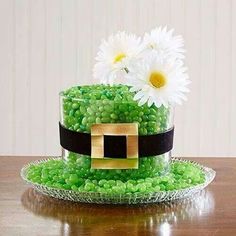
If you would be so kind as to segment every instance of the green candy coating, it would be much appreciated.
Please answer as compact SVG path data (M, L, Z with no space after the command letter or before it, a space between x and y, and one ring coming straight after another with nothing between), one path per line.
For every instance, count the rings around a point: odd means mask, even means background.
M27 179L32 182L45 185L49 187L60 189L72 190L80 192L98 192L114 194L148 193L155 191L168 191L181 189L197 185L203 183L205 180L204 172L197 166L191 163L176 162L171 164L169 174L165 176L158 176L136 179L122 180L118 179L105 179L95 180L91 178L80 178L78 175L76 163L66 162L62 160L49 160L49 161L33 165L30 166L27 173ZM180 174L179 169L183 170ZM46 177L44 173L48 173Z
M125 85L116 85L112 86L106 85L88 85L86 86L77 86L61 92L61 98L63 113L63 124L69 129L81 132L91 132L91 125L95 123L130 123L137 122L139 125L139 134L142 135L152 134L158 132L164 132L168 127L169 109L164 107L156 108L153 104L150 108L145 104L139 107L137 102L133 100L135 93L129 91L129 87Z
M129 87L125 85L116 85L112 86L106 85L88 85L86 86L79 86L73 87L61 92L61 109L62 119L61 121L66 128L79 132L83 132L90 133L92 124L109 123L138 123L138 129L139 135L148 135L166 131L171 125L169 122L171 113L169 108L162 107L158 108L153 105L149 107L145 104L141 106L133 99L135 94L135 93L129 91ZM137 180L141 178L154 177L167 173L169 165L169 153L153 157L147 157L139 159L139 169L117 170L95 170L91 169L91 157L81 155L71 152L66 152L66 158L68 161L68 165L71 163L77 171L76 173L78 178L91 179L98 181L103 179L108 180L116 180L127 181L131 179ZM75 182L68 177L67 177L67 183Z

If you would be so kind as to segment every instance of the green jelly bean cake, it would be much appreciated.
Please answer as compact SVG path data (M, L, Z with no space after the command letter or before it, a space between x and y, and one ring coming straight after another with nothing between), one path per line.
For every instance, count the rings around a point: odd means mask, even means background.
M128 193L141 192L146 193L156 191L174 190L191 186L204 182L204 175L200 169L190 163L169 165L170 157L170 151L161 155L139 158L139 169L91 169L91 156L83 155L65 150L64 153L64 161L52 160L46 163L31 167L28 173L28 178L34 182L44 184L47 186L62 189L69 189L82 192L87 191L114 193ZM92 124L109 123L138 123L138 135L150 135L163 132L172 127L172 113L170 108L151 106L150 108L145 104L139 107L138 102L133 100L134 92L130 92L129 86L125 85L88 85L84 86L75 86L60 93L61 105L61 122L67 129L79 132L90 133Z
M173 121L174 107L186 99L185 94L189 91L187 86L190 82L184 64L183 36L173 36L173 30L168 31L166 27L159 27L144 35L142 39L132 34L121 32L111 36L107 40L103 40L99 49L93 71L95 84L74 86L64 90L60 94L60 143L62 147L62 158L30 165L27 171L27 179L32 182L55 189L70 190L81 193L107 193L114 195L141 193L154 193L162 191L169 191L183 189L204 183L206 176L199 166L188 162L171 162L171 152L173 145L174 126Z

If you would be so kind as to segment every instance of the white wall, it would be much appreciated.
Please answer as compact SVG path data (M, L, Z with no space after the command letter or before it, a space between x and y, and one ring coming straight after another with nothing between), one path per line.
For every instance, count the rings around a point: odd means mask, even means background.
M80 0L0 0L0 121L1 125L0 138L0 154L17 155L55 155L60 154L60 150L58 134L58 92L62 89L75 84L92 82L91 71L96 51L101 39L118 30L125 30L141 34L158 25L167 25L174 28L185 37L187 50L187 62L192 83L188 102L176 109L176 120L175 155L192 156L236 156L236 64L236 1L231 0Z

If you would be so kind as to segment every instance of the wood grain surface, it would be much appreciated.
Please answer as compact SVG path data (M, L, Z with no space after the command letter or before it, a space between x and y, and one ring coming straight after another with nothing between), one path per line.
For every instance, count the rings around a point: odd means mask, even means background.
M41 157L2 157L0 159L0 235L22 235L27 236L40 235L89 235L93 236L106 235L120 236L127 235L160 235L164 236L177 235L185 236L186 235L199 235L204 236L219 235L230 236L236 235L236 160L228 158L193 158L200 163L215 169L217 173L216 178L212 184L204 191L197 195L193 199L163 204L156 204L136 206L119 206L84 204L79 204L50 198L36 192L22 181L20 177L20 170L25 163L43 158Z

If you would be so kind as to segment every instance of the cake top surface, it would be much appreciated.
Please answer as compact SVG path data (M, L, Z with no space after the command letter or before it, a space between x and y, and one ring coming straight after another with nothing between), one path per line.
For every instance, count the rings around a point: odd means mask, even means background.
M130 87L126 85L112 85L114 86L101 84L96 84L94 85L90 85L78 86L72 87L61 92L60 95L66 98L69 98L73 100L83 101L90 100L108 100L116 102L126 102L137 103L133 100L135 93L130 91Z

